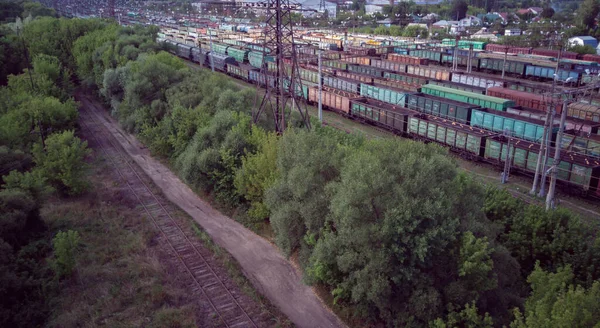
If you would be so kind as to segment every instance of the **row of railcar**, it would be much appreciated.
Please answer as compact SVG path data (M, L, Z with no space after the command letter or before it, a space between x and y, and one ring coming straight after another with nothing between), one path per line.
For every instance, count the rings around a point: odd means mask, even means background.
M500 165L505 162L509 143L507 138L501 134L469 125L452 121L432 114L427 114L401 106L395 106L387 103L350 94L324 90L322 94L324 107L390 130L398 134L419 140L438 143L443 145L471 160L480 160ZM588 156L577 152L567 151L560 162L558 168L558 181L567 187L577 191L600 196L600 162L596 160L590 160ZM527 173L535 172L540 145L526 140L514 139L510 143L510 159L512 168ZM309 102L316 102L318 89L312 88L309 92ZM549 149L552 154L554 149Z
M363 68L332 69L323 78L323 106L355 118L386 127L394 132L418 139L439 142L470 158L492 162L503 162L506 144L502 139L503 132L509 130L514 139L511 145L511 159L515 168L530 171L529 157L537 156L535 150L543 132L543 122L537 117L530 117L512 112L518 108L517 101L484 95L482 87L453 81L450 75L440 80L433 80L436 74L420 72L420 68L429 69L433 68L402 64L405 71L401 72L386 70L381 71ZM564 171L559 174L561 181L580 190L600 195L598 184L600 169L599 138L587 137L591 133L598 132L597 128L572 125L573 130L566 134L560 146L570 154L559 165ZM209 67L211 57L216 69L243 80L262 85L274 85L277 77L261 72L257 67L238 61L231 56L216 53L212 54L202 49L185 45L176 45L171 52L181 57ZM308 102L315 102L317 89L318 77L313 67L304 66L302 86L296 86L298 94ZM401 87L411 85L420 87L416 93ZM526 149L518 145L534 145ZM289 89L289 81L284 81L284 85ZM553 136L558 127L553 125ZM576 108L568 109L575 114ZM367 66L352 64L348 66Z

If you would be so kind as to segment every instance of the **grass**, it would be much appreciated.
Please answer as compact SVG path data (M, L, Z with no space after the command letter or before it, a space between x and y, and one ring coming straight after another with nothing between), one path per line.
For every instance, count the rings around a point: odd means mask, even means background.
M168 271L164 261L165 255L156 242L156 233L151 224L134 207L127 203L125 192L107 176L105 170L97 170L90 175L93 188L84 196L74 199L51 198L42 209L41 215L53 234L60 230L77 230L81 236L82 244L76 256L77 265L73 276L60 281L58 295L51 300L52 313L48 323L48 327L95 327L99 326L118 327L196 327L196 310L190 297L186 295L186 288L178 282L177 275Z

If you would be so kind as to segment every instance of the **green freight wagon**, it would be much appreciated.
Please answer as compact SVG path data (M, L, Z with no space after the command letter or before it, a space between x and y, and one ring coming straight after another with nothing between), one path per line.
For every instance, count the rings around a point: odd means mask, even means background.
M247 81L249 78L249 71L252 70L252 67L245 65L235 65L227 64L227 73L238 78L240 78Z
M460 66L467 67L469 59L468 56L460 56L460 54L457 58L457 65ZM453 55L443 54L441 63L449 65L453 65L453 61L454 59ZM471 67L475 69L479 69L480 67L480 59L478 58L472 57L471 60Z
M314 83L319 83L319 75L318 71L314 71L307 69L303 68L299 68L299 74L301 79L304 80Z
M600 166L592 161L587 161L584 157L568 152L565 156L561 156L561 160L558 166L557 175L558 179L576 186L585 191L598 189L598 178L600 175ZM511 167L535 173L540 149L539 143L533 143L526 141L521 141L518 143L511 143L510 149ZM500 163L504 163L507 157L508 145L506 141L497 137L489 137L487 141L484 158L489 161ZM553 159L550 155L547 164L548 168L553 165Z
M300 86L296 83L295 82L296 95L301 96L303 99L308 100L308 95L309 91L307 90L311 87L316 87L314 86L319 86L306 81L302 81ZM284 79L284 86L285 90L290 91L290 84L288 79Z
M248 61L248 58L249 50L242 49L231 46L227 49L227 51L229 56L233 57L238 63L244 63Z
M503 112L489 111L482 109L473 109L471 115L471 126L475 127L479 127L484 129L501 133L508 130L511 134L514 137L531 141L538 142L542 139L544 128L544 122L539 120L529 118ZM553 136L558 130L558 125L554 125L552 131Z
M361 83L360 88L360 94L361 96L370 98L387 103L395 105L405 106L406 98L407 93L406 93L388 88L384 88L378 85L372 85Z
M384 72L384 78L385 78L402 82L419 86L427 83L428 80L424 78L417 76L399 73L388 72Z
M483 108L488 108L500 111L506 111L507 108L515 106L514 101L473 93L440 86L434 85L425 85L421 88L421 92L435 96L466 103L477 105Z
M408 55L421 58L425 58L432 62L441 63L442 55L442 53L438 51L417 49L415 50L410 50Z
M455 102L445 99L422 94L408 94L406 97L406 107L413 110L458 122L469 125L471 118L471 111L478 106L476 106Z
M422 84L436 85L464 91L476 93L485 95L487 90L484 88L479 87L475 86L472 86L460 83L456 83L451 81L449 81L430 80L427 82Z
M491 133L476 129L472 129L468 126L459 124L454 124L450 122L445 122L441 119L429 115L426 119L414 116L409 118L409 134L418 139L428 139L442 144L451 148L452 150L468 154L474 157L478 157L483 156L485 149L486 139Z
M333 61L322 61L322 65L328 67L330 67L343 70L347 70L348 64L348 63L336 60L331 60Z
M359 65L352 65L352 64L347 66L347 70L350 72L372 76L381 78L382 77L385 70L371 66Z
M227 55L227 49L232 46L226 44L222 44L213 42L212 47L212 51L215 53L223 55Z
M600 160L600 136L592 135L588 137L581 135L564 134L561 144L561 148L576 153L589 157L589 158L597 161Z
M251 51L248 55L248 60L250 64L250 65L256 68L261 68L261 67L263 63L263 53L261 52L255 51ZM268 62L274 62L274 57L272 56L266 56L265 61Z
M412 112L401 107L397 107L381 102L368 99L357 99L351 101L350 115L352 116L364 119L372 123L386 128L401 134L407 133L408 119Z
M503 59L484 58L480 58L480 69L485 69L497 72L502 72L503 66L504 65L505 74L506 73L516 74L521 76L525 75L527 64L522 62L510 61L506 61L505 65Z

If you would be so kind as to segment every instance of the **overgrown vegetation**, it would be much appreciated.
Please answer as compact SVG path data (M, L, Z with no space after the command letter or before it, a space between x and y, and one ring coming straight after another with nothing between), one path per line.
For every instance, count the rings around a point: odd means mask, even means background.
M42 245L30 246L25 227L39 225L39 198L51 187L66 195L85 189L69 179L81 180L73 164L86 155L83 147L72 134L75 106L68 98L69 81L77 81L96 91L127 130L137 134L153 153L169 162L182 179L194 189L213 197L221 205L236 213L238 220L255 230L268 223L282 252L298 260L307 283L314 284L334 295L335 309L356 326L379 325L402 327L585 326L598 322L598 281L600 273L600 241L596 236L596 227L590 227L567 211L547 212L516 200L506 190L488 189L461 173L442 147L401 140L370 140L316 125L312 131L293 128L299 124L292 118L291 128L281 136L274 135L268 116L257 125L251 125L250 112L254 97L253 92L207 70L193 71L153 42L155 29L127 28L96 20L82 21L45 18L31 20L24 28L25 41L37 43L28 50L40 63L25 74L7 77L8 85L0 92L2 107L0 139L3 171L17 170L5 177L0 204L8 215L2 218L8 272L19 272L14 258L33 246L45 249L42 258L50 253L50 238ZM71 156L40 155L40 150L56 147L70 151ZM76 37L57 50L53 40L61 40L67 31ZM57 276L43 265L41 286ZM82 245L86 245L89 234L80 231ZM157 318L170 315L166 309ZM24 287L22 295L32 292ZM18 284L2 285L17 288Z

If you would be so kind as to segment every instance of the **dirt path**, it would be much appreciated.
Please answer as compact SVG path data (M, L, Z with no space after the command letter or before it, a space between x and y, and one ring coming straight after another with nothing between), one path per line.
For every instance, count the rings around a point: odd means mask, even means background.
M164 165L152 157L147 149L133 136L122 130L117 122L111 118L105 110L97 104L88 107L114 136L131 157L146 173L161 190L168 199L194 218L219 246L227 250L239 263L245 274L259 292L265 296L286 315L295 324L300 327L344 327L343 323L322 304L320 300L310 288L302 283L300 274L280 253L276 247L244 227L240 224L217 211L209 204L200 198L172 172Z

